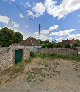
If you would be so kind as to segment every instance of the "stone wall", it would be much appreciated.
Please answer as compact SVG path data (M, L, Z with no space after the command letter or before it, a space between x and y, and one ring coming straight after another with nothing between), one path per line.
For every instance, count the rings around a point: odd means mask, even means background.
M0 49L0 70L3 70L8 68L14 65L15 63L15 50L23 49L23 60L29 58L30 56L30 50L24 46L23 46L15 45L17 46L4 47L6 48L2 47Z
M40 53L50 54L48 53L52 54L56 54L67 55L76 55L77 56L78 55L78 51L74 49L61 48L49 48L51 49L45 48L41 48L40 51Z
M78 54L80 57L80 47L76 47L76 49L78 50Z
M38 48L41 48L41 46L37 47L39 46L25 46L25 47L30 49L31 52L38 53Z

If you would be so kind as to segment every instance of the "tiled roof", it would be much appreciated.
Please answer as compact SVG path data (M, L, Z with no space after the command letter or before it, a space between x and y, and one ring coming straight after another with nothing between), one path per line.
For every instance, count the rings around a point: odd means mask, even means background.
M22 41L21 44L21 45L30 46L38 46L38 40L32 37L31 37L27 38L27 39Z
M62 43L67 44L74 44L80 41L78 40L71 39L73 40L62 40Z

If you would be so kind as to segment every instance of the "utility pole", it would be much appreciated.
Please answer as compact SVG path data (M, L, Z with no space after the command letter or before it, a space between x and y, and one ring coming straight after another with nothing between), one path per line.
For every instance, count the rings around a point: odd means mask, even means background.
M39 35L38 44L38 52L39 54L39 50L40 40L40 33L41 25L39 23L39 30L38 37Z
M39 23L39 35L40 37L40 32L41 26Z

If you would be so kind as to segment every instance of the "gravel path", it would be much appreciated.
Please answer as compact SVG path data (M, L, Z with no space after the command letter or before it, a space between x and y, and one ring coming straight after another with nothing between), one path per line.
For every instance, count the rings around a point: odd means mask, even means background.
M27 64L25 68L23 73L16 78L11 80L11 81L6 83L1 86L0 92L80 92L80 62L76 63L78 62L69 61L60 59L53 59L55 60L49 59L44 59L36 58L38 59L34 59L30 64Z

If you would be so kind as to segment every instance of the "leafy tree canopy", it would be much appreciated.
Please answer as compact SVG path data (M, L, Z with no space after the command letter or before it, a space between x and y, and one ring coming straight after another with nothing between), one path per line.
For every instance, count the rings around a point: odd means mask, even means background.
M24 40L23 39L23 35L19 32L14 32L14 30L9 29L6 27L5 27L1 29L0 32L0 45L3 47L7 47L11 45L11 44L20 43L20 41Z

